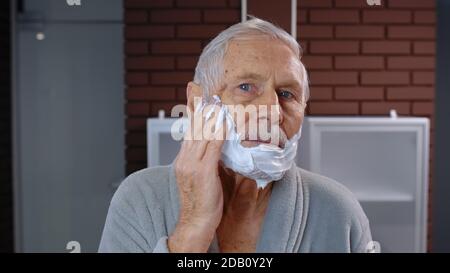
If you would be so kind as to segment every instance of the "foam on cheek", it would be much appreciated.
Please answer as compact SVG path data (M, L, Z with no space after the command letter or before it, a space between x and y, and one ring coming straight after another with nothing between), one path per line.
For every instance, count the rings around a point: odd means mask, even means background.
M222 104L219 96L213 96L213 100L211 104L220 107L215 125L217 131L225 122L227 131L227 138L223 145L221 159L226 167L240 174L253 180L257 183L258 188L264 188L270 182L280 180L288 169L291 168L297 152L297 143L301 136L301 129L289 140L285 144L284 149L274 145L261 144L254 147L245 147L241 145L241 141L236 129L236 125L226 105ZM212 106L205 115L205 120L211 119L214 108ZM203 102L201 106L195 109L201 112L208 104Z

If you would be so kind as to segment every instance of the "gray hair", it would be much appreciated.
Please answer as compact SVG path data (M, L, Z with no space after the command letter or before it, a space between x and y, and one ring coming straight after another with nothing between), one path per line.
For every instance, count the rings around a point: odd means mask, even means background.
M223 75L223 60L230 41L235 40L249 39L249 35L253 35L265 36L279 40L286 44L301 61L302 49L298 42L289 34L284 30L267 21L252 16L252 19L233 25L222 32L211 41L203 50L199 58L195 71L194 82L202 86L204 98L208 98L213 94L213 90L220 85ZM302 86L305 102L309 99L309 88L307 71L300 60L302 78L303 80Z

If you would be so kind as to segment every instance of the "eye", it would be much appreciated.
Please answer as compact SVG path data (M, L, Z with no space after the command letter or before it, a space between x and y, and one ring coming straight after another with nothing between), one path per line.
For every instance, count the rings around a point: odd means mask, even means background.
M282 91L278 92L278 95L286 99L290 99L294 97L294 96L290 91L284 90L280 90Z
M252 88L251 84L245 83L242 84L241 85L240 83L239 88L244 91L249 92L253 89Z

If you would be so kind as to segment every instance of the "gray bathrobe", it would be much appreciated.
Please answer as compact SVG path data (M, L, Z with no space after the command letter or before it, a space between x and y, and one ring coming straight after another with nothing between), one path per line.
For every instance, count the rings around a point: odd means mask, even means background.
M367 244L372 240L368 220L360 205L350 191L336 181L307 171L293 165L281 180L274 182L272 192L256 250L258 252L365 252ZM134 173L125 179L116 192L111 202L99 248L99 252L169 252L167 246L167 238L174 229L178 218L179 204L177 185L173 164L171 165L144 169ZM220 252L216 237L209 248L209 252Z

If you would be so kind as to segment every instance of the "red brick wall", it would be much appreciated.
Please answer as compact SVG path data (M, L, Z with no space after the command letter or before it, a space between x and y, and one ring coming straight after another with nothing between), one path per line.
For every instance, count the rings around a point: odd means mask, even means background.
M298 37L304 47L304 62L310 74L311 82L311 99L308 109L309 115L387 115L390 109L395 108L400 115L426 116L433 119L434 105L435 49L435 0L382 0L382 7L368 6L365 0L300 0L298 10ZM146 166L145 119L149 116L156 116L158 109L165 109L167 114L173 105L185 102L185 85L192 77L197 58L205 44L220 31L240 20L240 0L124 0L126 21L125 33L127 121L126 156L128 173Z
M397 0L383 1L383 7L372 7L359 0L323 0L319 1L301 0L299 6L299 39L306 48L304 61L310 73L312 88L312 98L309 108L309 113L315 115L329 114L346 115L386 115L391 108L396 108L399 114L408 115L433 116L435 54L435 16L433 0Z
M304 62L310 74L311 86L311 99L308 112L311 115L387 115L390 109L396 109L400 115L425 116L431 118L431 141L430 150L433 155L434 123L435 67L435 0L396 0L382 1L382 7L368 6L364 0L299 0L298 36L305 49ZM430 157L430 193L432 174L432 157Z

